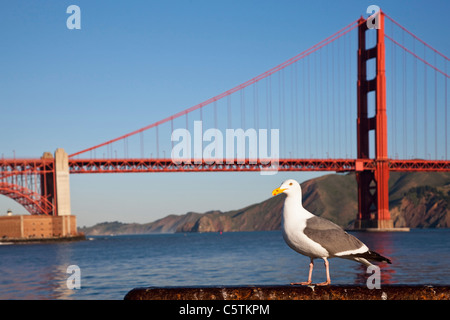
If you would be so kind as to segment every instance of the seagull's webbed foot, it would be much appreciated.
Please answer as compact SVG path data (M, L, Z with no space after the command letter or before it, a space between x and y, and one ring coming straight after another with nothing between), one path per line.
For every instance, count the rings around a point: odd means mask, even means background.
M325 286L330 285L331 281L327 280L327 281L320 283L315 284L315 285L320 286Z
M293 285L310 285L312 281L310 280L303 282L293 282L289 284Z

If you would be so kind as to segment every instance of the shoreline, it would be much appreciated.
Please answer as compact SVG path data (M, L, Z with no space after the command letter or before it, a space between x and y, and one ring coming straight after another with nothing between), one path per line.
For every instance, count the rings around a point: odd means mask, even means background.
M86 236L83 234L77 234L79 235L62 237L40 238L8 238L0 239L0 245L15 244L23 244L40 243L61 242L81 241L86 240Z

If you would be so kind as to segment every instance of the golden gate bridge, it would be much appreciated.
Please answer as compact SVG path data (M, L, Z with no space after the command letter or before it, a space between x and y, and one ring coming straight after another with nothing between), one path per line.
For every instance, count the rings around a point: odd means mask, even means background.
M69 155L57 151L58 156L45 153L43 157L34 159L0 158L0 193L20 203L33 215L59 216L68 213L62 207L64 188L63 184L68 183L68 174L151 172L244 172L270 169L270 164L262 159L250 159L248 151L243 159L195 159L177 162L169 155L175 144L171 135L177 127L192 131L194 121L201 121L204 128L215 128L224 132L229 128L258 129L279 129L279 156L276 171L318 171L355 172L358 186L358 211L355 228L393 228L389 212L388 191L389 171L450 171L448 156L448 78L447 65L449 58L428 44L382 11L377 14L378 28L373 29L361 17L310 48L267 71L233 88L189 108L139 129Z

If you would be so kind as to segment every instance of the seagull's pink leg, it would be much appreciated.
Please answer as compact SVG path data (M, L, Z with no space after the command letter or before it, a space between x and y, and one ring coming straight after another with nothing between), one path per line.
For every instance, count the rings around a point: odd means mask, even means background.
M329 269L329 263L327 259L327 258L324 257L323 259L325 264L326 270L326 274L327 280L324 282L316 284L316 285L321 286L325 286L330 284L331 283Z
M311 261L309 265L309 272L308 281L304 282L296 282L290 284L292 285L310 285L312 281L312 274L314 263L312 258Z

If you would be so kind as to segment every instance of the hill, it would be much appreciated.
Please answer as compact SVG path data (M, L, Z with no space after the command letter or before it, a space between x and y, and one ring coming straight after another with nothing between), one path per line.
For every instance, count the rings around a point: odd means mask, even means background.
M80 228L86 235L179 232L255 231L270 230L276 230L280 228L282 207L285 195L281 195L241 209L226 212L214 211L203 213L189 212L183 215L170 215L161 219L145 224L110 222L101 223L91 227ZM389 179L390 197L390 210L395 227L427 228L434 227L450 227L450 173L408 173L392 172ZM355 176L353 173L345 175L339 174L326 175L302 183L303 204L307 209L344 227L351 225L356 216L357 210L357 188Z

